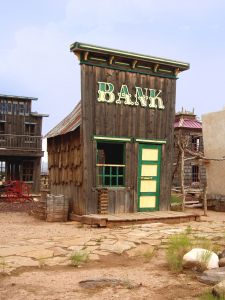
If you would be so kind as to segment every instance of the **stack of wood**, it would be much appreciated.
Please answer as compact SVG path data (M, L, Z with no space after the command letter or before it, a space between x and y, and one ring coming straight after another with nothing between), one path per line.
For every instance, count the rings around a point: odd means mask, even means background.
M77 132L73 132L68 134L49 139L48 144L48 155L49 175L51 180L51 184L56 185L67 184L71 183L76 186L80 186L82 182L82 171L81 167L82 157L81 158L82 153L81 149L80 138Z
M108 214L108 205L109 199L108 190L106 189L102 189L98 191L98 214Z
M44 201L40 199L39 201L38 199L36 206L32 211L32 215L33 215L37 218L41 220L45 220L46 218L46 201Z

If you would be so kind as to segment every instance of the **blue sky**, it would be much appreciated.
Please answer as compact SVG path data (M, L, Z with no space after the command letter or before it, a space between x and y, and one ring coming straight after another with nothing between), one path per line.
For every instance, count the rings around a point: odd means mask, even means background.
M196 113L200 116L205 113L220 110L225 107L225 96L223 92L225 83L225 0L191 0L187 1L173 0L112 0L88 0L84 1L72 0L0 0L0 94L8 94L39 97L38 101L34 103L33 110L42 113L48 113L50 117L44 119L43 130L44 134L53 127L71 111L80 98L80 72L78 60L69 50L70 44L77 41L108 47L188 62L191 66L190 70L180 74L177 86L176 106L178 111L183 107L189 110L195 109Z

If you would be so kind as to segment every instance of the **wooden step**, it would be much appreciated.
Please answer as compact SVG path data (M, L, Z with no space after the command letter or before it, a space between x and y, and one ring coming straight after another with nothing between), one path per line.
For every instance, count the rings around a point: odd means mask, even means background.
M199 204L199 201L197 200L193 200L191 201L185 201L185 205L188 204L188 205L191 204Z
M199 204L195 204L189 205L185 204L185 207L188 208L196 208L203 207L203 206L200 202Z

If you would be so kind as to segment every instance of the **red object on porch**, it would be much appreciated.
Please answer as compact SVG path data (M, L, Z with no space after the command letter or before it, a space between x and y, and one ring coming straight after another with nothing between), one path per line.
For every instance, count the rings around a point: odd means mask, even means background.
M29 186L26 182L20 181L7 181L1 186L0 193L1 197L5 199L5 201L10 202L18 202L22 203L28 201L32 201L32 197L30 195L30 190Z

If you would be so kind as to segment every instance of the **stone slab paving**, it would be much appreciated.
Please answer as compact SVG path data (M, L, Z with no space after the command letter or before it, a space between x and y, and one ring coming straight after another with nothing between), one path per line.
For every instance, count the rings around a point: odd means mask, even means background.
M216 222L193 222L170 225L162 223L156 223L137 225L126 226L112 229L106 228L93 228L86 226L82 226L77 223L71 222L58 224L47 224L44 222L37 224L41 227L49 226L51 234L44 234L44 238L37 232L33 232L31 228L27 230L27 235L23 234L8 242L5 237L4 244L0 244L0 270L9 273L21 267L41 267L42 265L53 266L70 264L70 257L72 253L85 251L89 254L89 260L99 260L103 256L114 254L121 254L126 252L130 256L138 256L142 252L154 252L155 247L165 249L169 237L174 234L178 234L184 232L189 232L192 236L215 240L222 245L225 244L225 222L221 221ZM59 228L59 232L52 227ZM70 229L70 234L66 232ZM61 231L63 228L63 235Z

